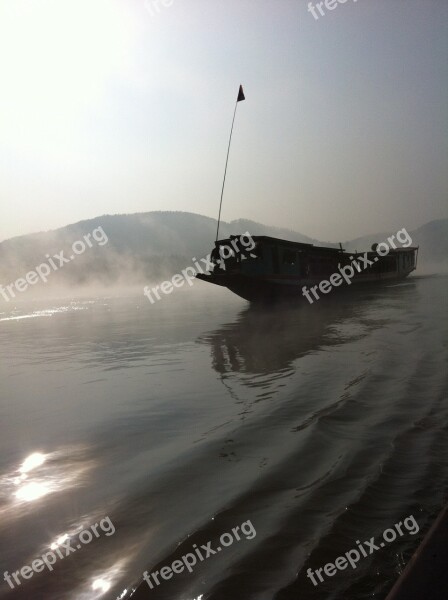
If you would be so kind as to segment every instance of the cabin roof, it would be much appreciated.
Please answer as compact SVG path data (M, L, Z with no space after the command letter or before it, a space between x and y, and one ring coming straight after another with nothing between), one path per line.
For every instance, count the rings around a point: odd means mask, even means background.
M320 246L308 243L296 242L268 236L257 236L255 235L251 237L254 241L281 245L286 246L300 250L308 250L313 249L322 252L332 254L346 252L343 248L336 247ZM390 248L388 254L393 253L407 251L417 250L419 246L408 246L410 247ZM231 235L229 238L218 240L217 245L227 243L231 240L242 237L243 233L239 235ZM358 255L364 254L367 251L353 251L349 254ZM376 252L369 249L367 253L376 255Z
M402 247L393 249L394 248L389 249L389 253L390 253L415 250L419 249L419 246L410 246L406 247ZM369 253L374 253L371 251L369 251Z
M254 241L259 241L269 243L279 244L283 246L288 246L293 247L297 249L310 249L312 248L317 250L322 251L333 253L339 253L341 252L340 248L333 247L317 246L313 244L307 243L296 242L279 238L268 236L251 236ZM237 238L241 236L232 236L229 239ZM220 240L219 243L227 241L225 240Z

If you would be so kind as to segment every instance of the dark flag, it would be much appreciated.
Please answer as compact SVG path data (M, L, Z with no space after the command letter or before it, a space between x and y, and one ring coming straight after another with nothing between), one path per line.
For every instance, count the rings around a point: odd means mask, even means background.
M245 100L245 96L244 94L242 85L240 85L237 100L237 102L243 101Z

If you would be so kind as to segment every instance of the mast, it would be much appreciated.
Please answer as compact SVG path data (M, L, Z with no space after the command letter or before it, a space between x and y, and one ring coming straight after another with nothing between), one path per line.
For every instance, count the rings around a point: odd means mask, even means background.
M219 240L218 239L220 222L221 214L222 203L225 185L226 176L229 157L230 150L233 131L236 113L237 107L239 102L245 100L245 96L243 90L242 85L240 85L238 94L235 106L230 134L225 167L224 176L223 181L220 200L218 219L216 235L215 241Z

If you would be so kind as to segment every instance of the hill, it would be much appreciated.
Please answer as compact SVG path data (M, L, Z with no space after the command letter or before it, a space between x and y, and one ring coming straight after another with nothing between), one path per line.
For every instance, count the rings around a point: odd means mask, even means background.
M160 211L125 215L107 215L69 225L56 230L15 237L0 243L0 282L4 286L22 277L42 263L49 263L52 258L56 267L48 277L48 285L79 286L98 283L102 285L131 284L138 285L165 278L193 263L192 259L206 256L212 248L216 232L216 220L193 213ZM448 218L427 223L414 231L409 231L414 245L420 245L419 263L421 268L434 271L446 271L448 251ZM224 238L232 234L248 232L253 235L267 235L302 242L329 245L292 230L268 226L248 220L241 219L234 221L221 223L219 237ZM349 250L366 250L375 242L386 240L392 232L358 238L342 244ZM73 254L72 244L95 231L99 241L91 238L91 245L77 255ZM55 256L62 252L68 263L61 266ZM73 260L66 259L73 255ZM42 284L32 289L38 289Z

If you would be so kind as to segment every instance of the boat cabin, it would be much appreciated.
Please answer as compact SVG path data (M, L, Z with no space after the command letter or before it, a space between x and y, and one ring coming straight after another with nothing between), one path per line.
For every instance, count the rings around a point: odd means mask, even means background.
M211 257L214 267L213 273L240 274L255 277L268 277L274 280L318 280L327 279L345 265L355 264L355 279L360 280L386 278L412 272L416 267L418 248L413 247L392 249L383 256L376 252L376 245L368 253L348 253L341 247L326 247L284 240L267 236L259 236L247 237L245 241L244 236L230 236L230 238L216 242Z

